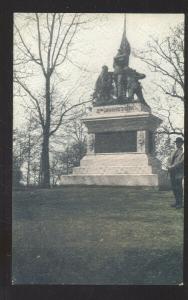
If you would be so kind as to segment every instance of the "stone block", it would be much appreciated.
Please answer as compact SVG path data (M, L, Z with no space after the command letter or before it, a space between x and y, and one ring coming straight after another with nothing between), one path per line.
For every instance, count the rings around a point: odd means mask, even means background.
M95 166L79 167L74 168L73 173L74 175L78 174L109 174L113 175L120 174L152 174L152 167L150 166L126 166L122 167L116 166L106 166L102 168L96 165Z
M157 187L158 185L158 176L155 174L142 175L142 176L134 174L135 175L120 175L114 175L67 175L61 176L61 181L63 185L86 185L113 186L144 186Z

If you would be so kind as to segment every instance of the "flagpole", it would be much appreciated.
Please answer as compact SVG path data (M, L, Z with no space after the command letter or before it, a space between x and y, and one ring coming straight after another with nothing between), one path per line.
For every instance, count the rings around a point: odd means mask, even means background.
M126 36L126 12L124 15L124 36Z

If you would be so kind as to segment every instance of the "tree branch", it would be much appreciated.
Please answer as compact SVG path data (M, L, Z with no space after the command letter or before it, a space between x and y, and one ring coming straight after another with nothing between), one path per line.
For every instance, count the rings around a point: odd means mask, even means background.
M47 63L47 74L50 70L51 73L50 69L51 67L50 63L51 57L51 50L53 38L54 26L55 22L55 18L56 14L55 13L53 14L52 23L50 29L50 36L48 48Z
M67 36L71 29L73 25L76 18L76 14L75 14L72 20L72 21L69 26L64 36L64 38L63 38L58 50L56 56L54 60L54 62L52 62L52 68L54 69L56 65L58 58L62 48Z
M26 85L19 80L21 79L15 78L16 81L27 93L34 101L36 107L39 115L40 121L40 122L41 123L43 130L45 125L44 122L44 118L43 118L40 106L38 100L31 92Z
M37 38L38 42L38 48L40 60L43 73L46 78L46 72L44 66L43 60L42 57L41 42L41 37L40 28L40 24L39 20L38 13L35 13L36 18L37 22L37 26L38 40Z
M15 23L14 27L15 25L16 31L17 31L19 36L22 43L22 44L26 50L28 52L26 52L21 48L17 45L17 46L26 56L30 57L31 61L33 61L39 65L41 66L41 64L40 60L35 58L34 54L31 53L30 49L29 49L24 41L20 31L16 25Z
M52 55L51 60L53 65L54 58L55 52L55 49L56 51L58 41L60 36L60 32L61 28L64 15L63 13L60 17L59 15L59 24L56 38L54 46Z
M54 129L50 132L50 136L52 136L58 129L62 123L63 118L68 112L74 108L84 104L87 103L91 102L91 100L89 100L84 102L78 103L65 110L61 115L59 121Z

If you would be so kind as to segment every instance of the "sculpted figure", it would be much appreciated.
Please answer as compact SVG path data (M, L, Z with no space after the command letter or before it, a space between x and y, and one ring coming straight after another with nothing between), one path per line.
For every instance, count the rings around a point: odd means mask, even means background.
M127 71L127 85L128 99L133 102L135 93L137 97L140 102L145 103L145 102L142 91L142 87L139 81L140 79L144 79L145 78L145 74L143 74L139 73L134 70L130 68L128 68Z
M116 89L116 95L118 99L123 97L126 93L126 82L125 69L127 68L128 60L127 56L125 53L124 54L120 48L118 51L118 53L114 58L113 66L114 70L114 78Z
M108 72L108 67L104 65L102 68L101 74L99 76L96 82L95 86L95 90L93 95L94 101L94 103L93 104L97 106L101 105L105 105L110 104L110 101L112 97L112 92L113 88L112 81L112 76L110 72Z

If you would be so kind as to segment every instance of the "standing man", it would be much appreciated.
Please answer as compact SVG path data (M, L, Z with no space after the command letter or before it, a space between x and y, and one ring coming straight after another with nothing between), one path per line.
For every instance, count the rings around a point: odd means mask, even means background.
M175 198L175 203L170 206L177 208L182 208L183 200L183 189L182 182L184 174L184 156L183 147L182 147L184 142L182 138L181 137L177 137L175 141L177 149L174 152L170 160L170 164L168 168L170 175L171 182L172 188Z

